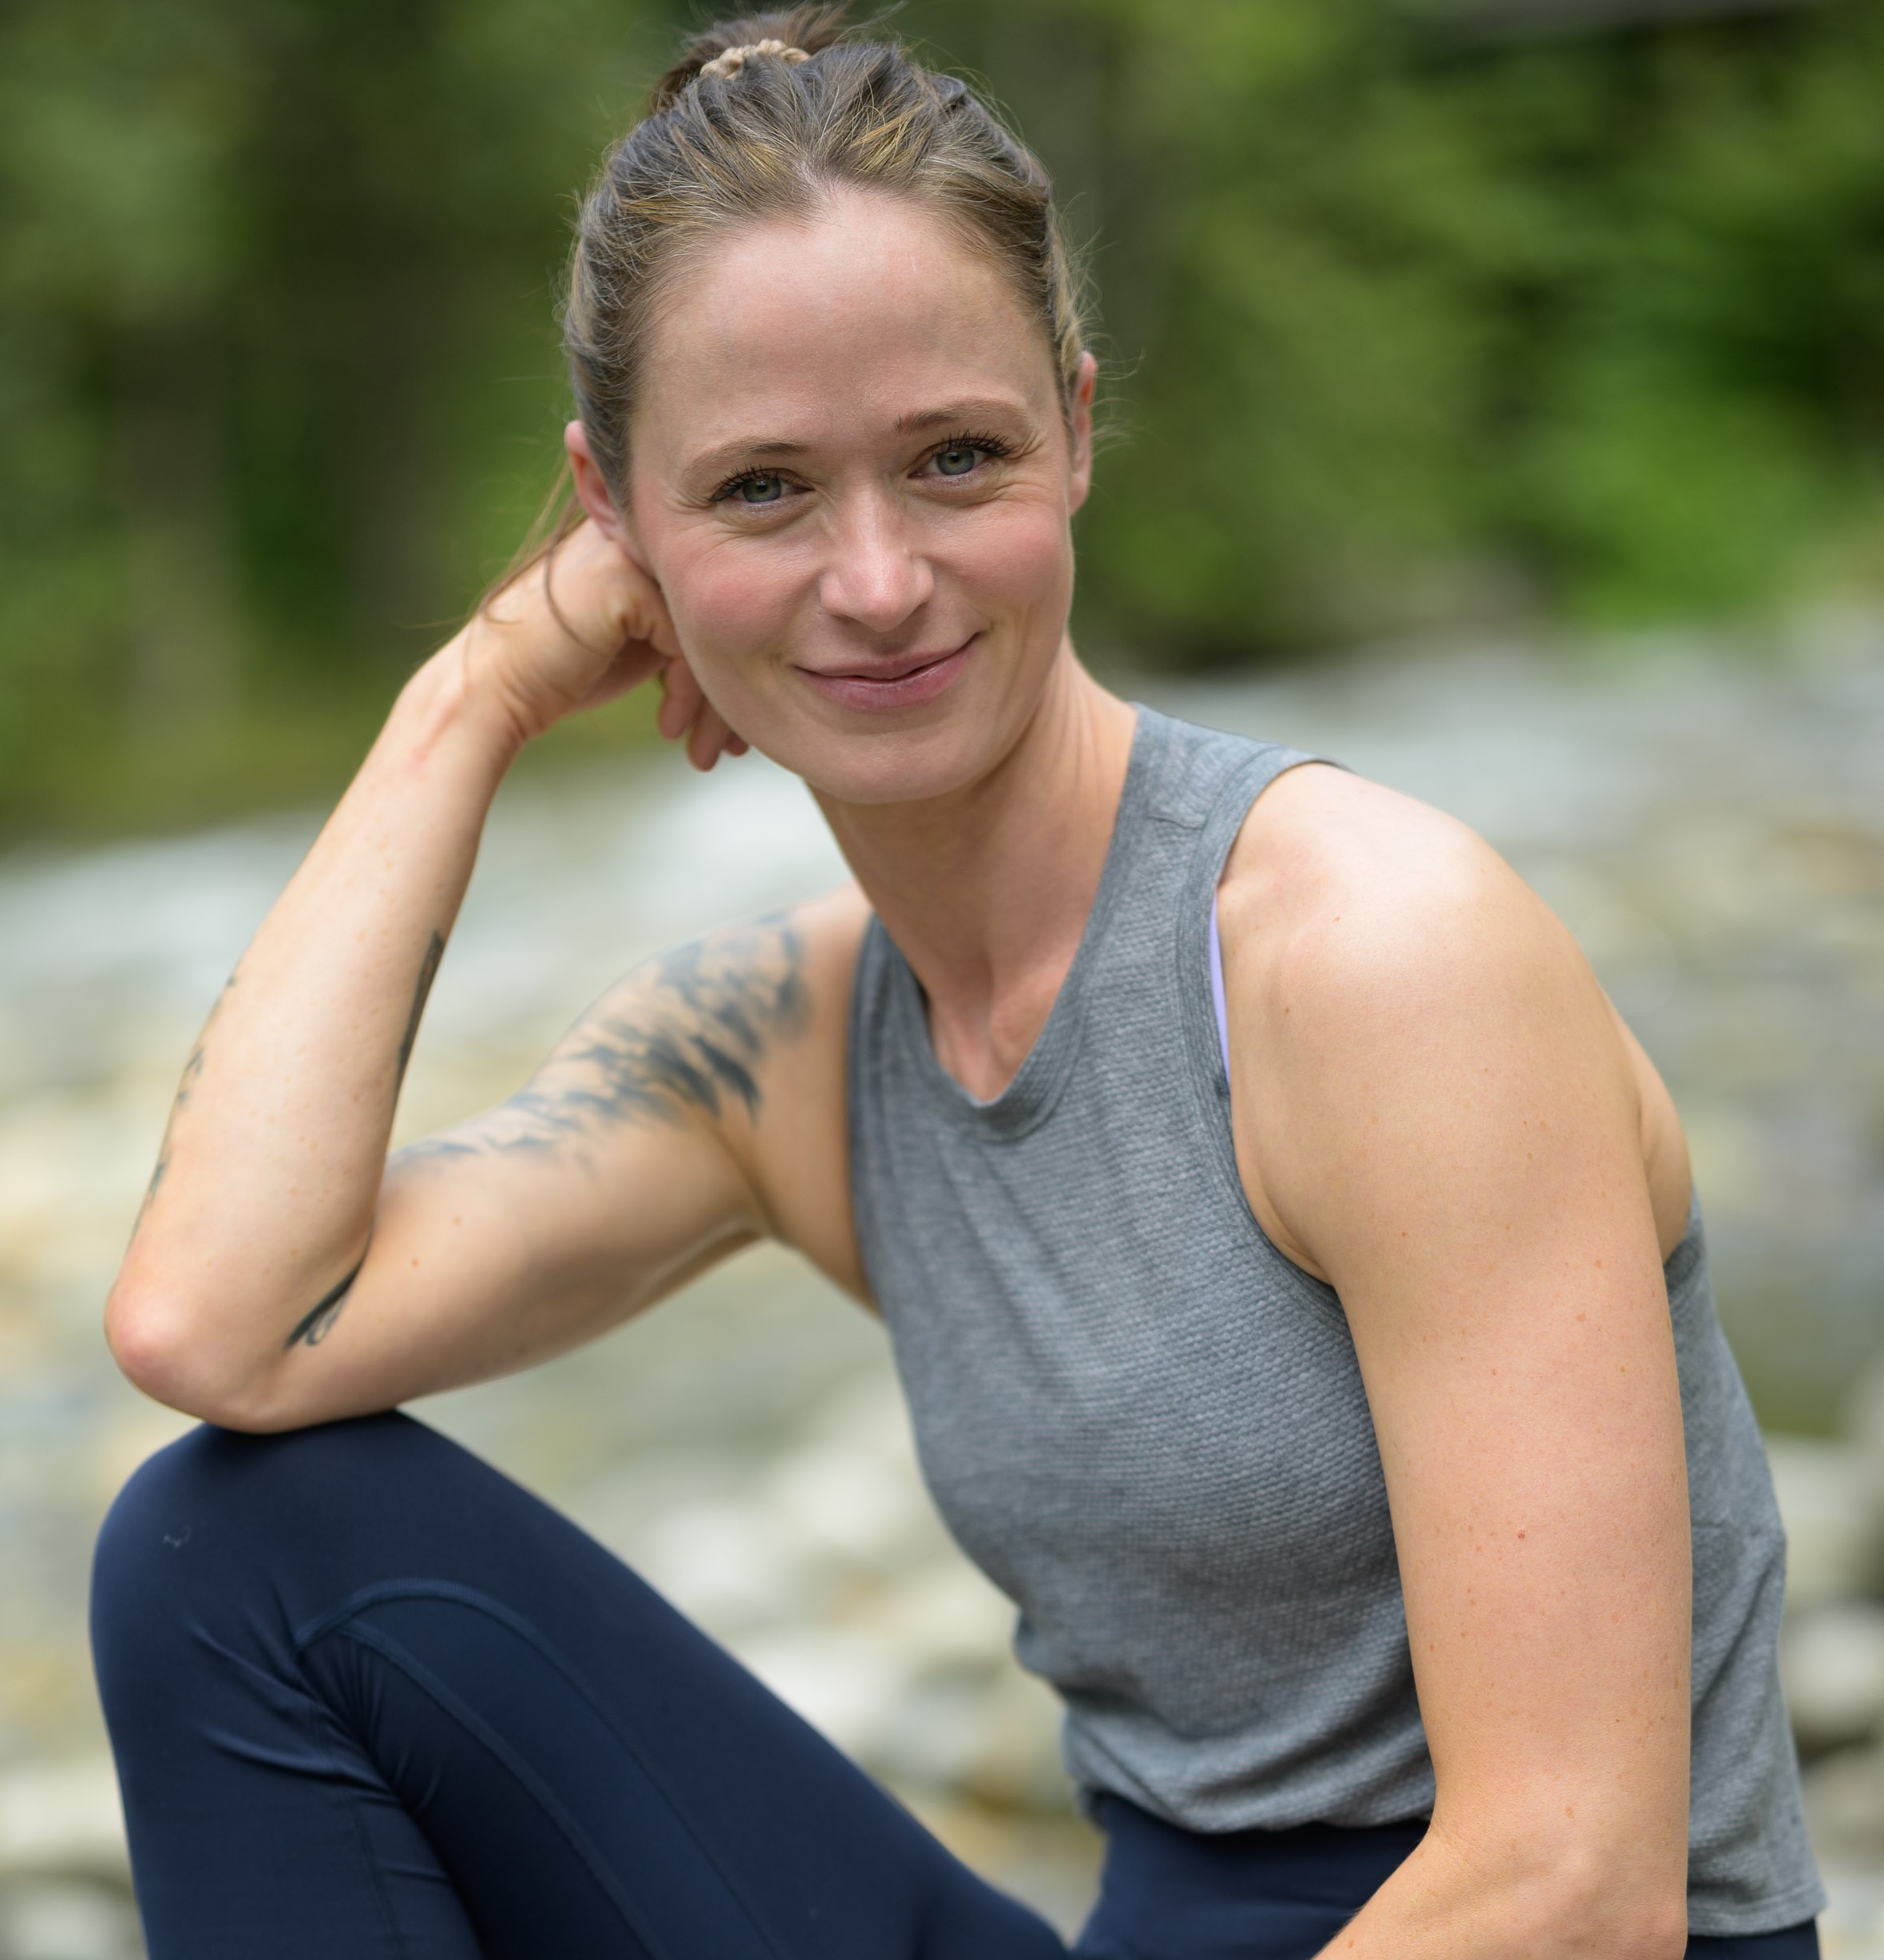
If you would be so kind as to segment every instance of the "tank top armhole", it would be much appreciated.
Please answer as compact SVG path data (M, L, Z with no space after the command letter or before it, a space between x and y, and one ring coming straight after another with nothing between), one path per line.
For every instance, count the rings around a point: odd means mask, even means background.
M1288 1285L1317 1311L1346 1318L1335 1288L1303 1269L1275 1243L1251 1206L1236 1160L1230 1109L1228 1021L1217 893L1226 864L1243 822L1261 796L1280 776L1309 762L1344 767L1330 758L1271 743L1259 743L1246 762L1222 784L1202 825L1178 923L1180 1016L1188 1024L1192 1065L1190 1080L1199 1114L1213 1139L1210 1154L1227 1195L1257 1240L1272 1253ZM1211 995L1207 1008L1199 983L1198 967L1204 967Z
M1229 1034L1217 895L1212 889L1209 927L1210 985L1225 1083L1229 1080L1231 1062Z

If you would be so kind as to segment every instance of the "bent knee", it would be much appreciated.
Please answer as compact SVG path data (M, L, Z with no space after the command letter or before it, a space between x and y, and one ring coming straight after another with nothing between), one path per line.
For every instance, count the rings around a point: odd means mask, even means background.
M92 1600L95 1635L103 1619L157 1611L165 1598L225 1583L232 1570L260 1576L271 1549L305 1544L314 1515L345 1509L349 1489L362 1481L385 1490L386 1456L413 1437L430 1437L431 1433L395 1412L303 1430L256 1435L201 1425L151 1457L129 1479L106 1514L94 1554Z

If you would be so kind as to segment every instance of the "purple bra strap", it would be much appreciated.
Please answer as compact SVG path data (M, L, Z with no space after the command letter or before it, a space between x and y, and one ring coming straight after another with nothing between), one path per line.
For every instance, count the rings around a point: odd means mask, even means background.
M1212 998L1226 1080L1230 1074L1230 1046L1222 953L1216 896L1213 891L1209 927L1209 952Z

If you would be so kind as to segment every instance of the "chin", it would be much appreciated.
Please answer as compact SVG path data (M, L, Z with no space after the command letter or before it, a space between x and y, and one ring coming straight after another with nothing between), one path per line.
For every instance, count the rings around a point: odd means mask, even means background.
M920 802L945 797L971 786L993 767L1008 746L985 724L977 726L952 716L928 725L851 733L803 726L748 738L753 746L797 776L820 798L840 804L871 806Z

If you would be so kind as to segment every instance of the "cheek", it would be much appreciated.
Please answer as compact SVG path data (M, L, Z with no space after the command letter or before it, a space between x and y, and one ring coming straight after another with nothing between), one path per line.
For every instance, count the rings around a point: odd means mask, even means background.
M684 649L700 665L718 665L771 646L788 631L803 592L804 575L789 552L754 549L748 540L720 538L697 542L682 537L670 541L670 548L661 554L657 572Z
M998 503L976 515L980 521L965 524L957 548L948 553L948 568L968 594L987 606L1005 611L1029 610L1059 603L1069 588L1072 572L1071 549L1063 511L1045 505Z
M754 718L768 670L807 635L817 638L819 579L824 564L815 531L798 549L786 540L736 537L670 524L643 538L684 650L708 697L730 717ZM911 541L928 559L937 578L937 598L952 624L964 609L998 628L1005 620L1029 647L1036 638L1057 647L1072 584L1073 560L1064 505L1050 496L1021 493L975 509L952 511L932 531Z

